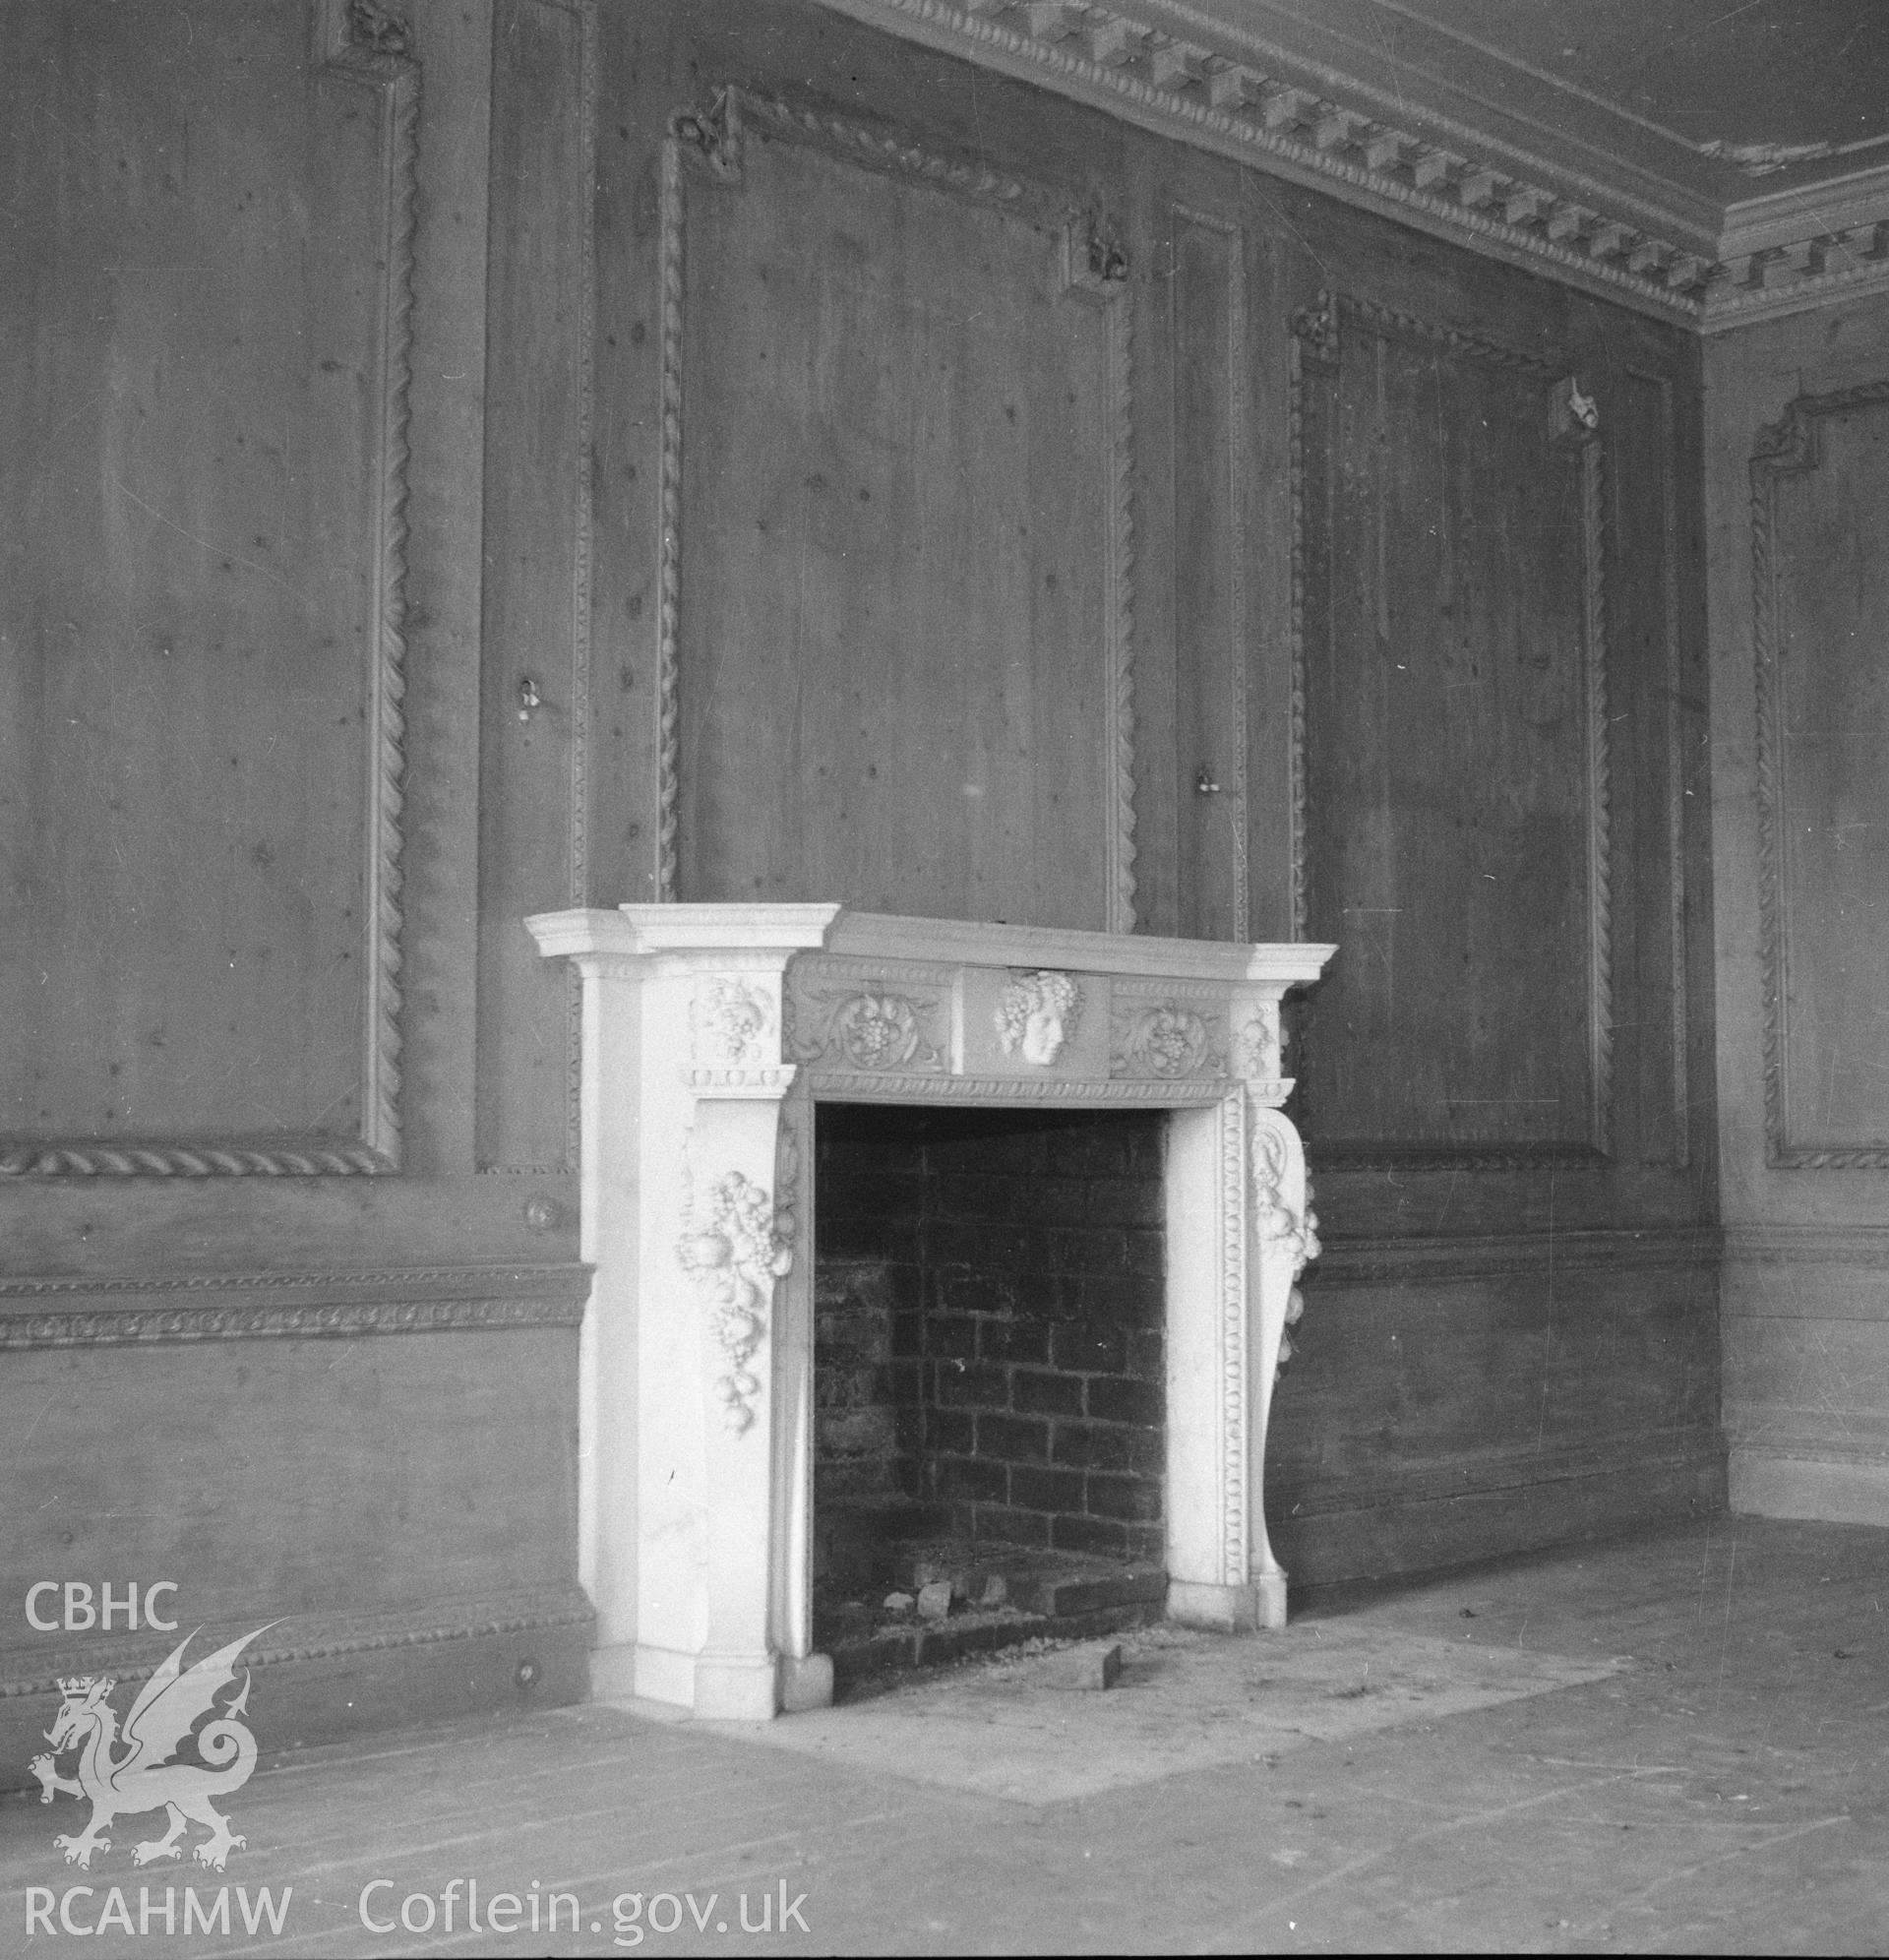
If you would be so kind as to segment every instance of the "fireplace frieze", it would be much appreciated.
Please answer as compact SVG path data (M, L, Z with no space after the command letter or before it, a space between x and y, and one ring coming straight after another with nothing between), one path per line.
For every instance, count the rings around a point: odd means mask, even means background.
M1224 1031L1223 1015L1204 1015L1176 999L1146 1004L1119 997L1114 1004L1110 1062L1111 1073L1118 1076L1154 1076L1169 1079L1199 1075L1221 1076L1227 1072L1224 1040L1216 1040Z
M873 1072L942 1072L946 1067L948 1005L941 993L902 992L884 987L856 984L849 987L797 990L791 998L793 1016L788 1046L796 1061L829 1070L857 1070Z

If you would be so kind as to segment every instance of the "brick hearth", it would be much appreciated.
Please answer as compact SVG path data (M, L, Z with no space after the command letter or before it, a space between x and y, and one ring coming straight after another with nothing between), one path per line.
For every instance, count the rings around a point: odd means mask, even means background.
M839 1512L910 1504L920 1532L942 1527L957 1538L1160 1562L1163 1555L1164 1410L1162 1118L1151 1113L1006 1113L831 1105L818 1115L815 1529L823 1544Z

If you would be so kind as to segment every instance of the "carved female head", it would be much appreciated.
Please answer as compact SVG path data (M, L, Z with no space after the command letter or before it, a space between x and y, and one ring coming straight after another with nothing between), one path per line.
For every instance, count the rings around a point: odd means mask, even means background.
M1014 976L1007 984L994 1018L1005 1056L1021 1052L1023 1060L1035 1067L1047 1067L1054 1062L1066 1040L1074 1032L1081 1009L1081 990L1069 974L1046 970Z

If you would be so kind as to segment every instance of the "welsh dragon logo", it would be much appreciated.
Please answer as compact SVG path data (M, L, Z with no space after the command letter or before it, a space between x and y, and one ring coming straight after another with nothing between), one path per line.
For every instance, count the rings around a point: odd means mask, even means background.
M109 1697L117 1682L110 1676L60 1679L63 1703L46 1739L53 1746L29 1764L48 1804L60 1793L91 1801L93 1812L85 1831L54 1837L67 1862L89 1869L92 1853L109 1851L110 1839L99 1834L116 1817L164 1808L170 1827L163 1837L137 1844L132 1859L136 1867L182 1856L179 1841L191 1821L207 1827L213 1835L192 1850L197 1863L221 1870L230 1850L246 1844L210 1801L239 1789L254 1771L257 1741L244 1722L250 1684L247 1668L237 1696L193 1736L199 1762L180 1758L177 1751L202 1718L215 1709L215 1696L235 1681L237 1656L266 1626L182 1669L182 1657L195 1633L186 1636L144 1685L125 1720L122 1739ZM57 1758L79 1751L77 1777L58 1774Z

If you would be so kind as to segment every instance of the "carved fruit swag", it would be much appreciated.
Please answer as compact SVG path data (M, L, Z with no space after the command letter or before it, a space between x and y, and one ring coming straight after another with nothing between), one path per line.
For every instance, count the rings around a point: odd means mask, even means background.
M714 1384L726 1426L739 1436L753 1426L761 1381L748 1366L767 1332L774 1281L792 1269L792 1212L775 1211L769 1194L738 1172L729 1172L709 1186L705 1201L691 1206L689 1224L678 1246L678 1259L702 1291L708 1306L710 1330L727 1366Z

